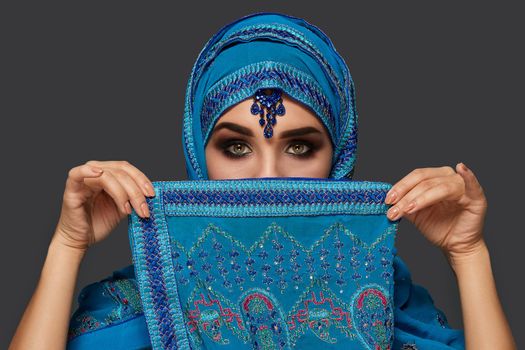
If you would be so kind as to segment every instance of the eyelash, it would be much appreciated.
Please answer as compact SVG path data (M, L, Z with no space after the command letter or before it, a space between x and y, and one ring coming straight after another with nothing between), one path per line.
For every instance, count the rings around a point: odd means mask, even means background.
M300 154L296 154L290 153L291 155L300 159L306 159L312 156L315 150L313 144L309 142L305 141L298 140L292 142L289 146L302 145L308 147L308 150ZM228 150L231 146L239 145L240 144L245 146L249 148L244 141L230 141L224 143L221 147L225 156L234 159L239 159L246 156L245 154L241 155L236 155L232 152Z

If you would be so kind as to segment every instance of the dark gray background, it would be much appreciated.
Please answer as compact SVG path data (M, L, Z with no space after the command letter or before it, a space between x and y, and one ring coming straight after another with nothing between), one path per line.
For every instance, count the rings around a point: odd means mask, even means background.
M181 137L180 139L185 87L194 60L209 37L223 25L243 15L264 10L277 11L305 18L328 34L348 64L356 86L359 117L359 140L355 179L396 182L415 168L450 165L463 161L472 168L484 188L489 202L485 231L500 297L518 342L523 344L523 271L523 155L524 144L523 129L523 12L500 1L494 7L476 2L421 3L416 1L360 4L349 2L275 2L180 2L171 4L91 1L82 3L0 5L1 65L0 78L2 216L1 273L2 282L0 348L5 348L37 283L47 248L58 218L68 170L89 160L128 160L153 180L185 179ZM408 220L401 220L397 241L398 251L410 267L415 282L428 288L437 306L444 310L453 326L462 328L459 296L454 276L441 252L426 241ZM77 287L99 280L131 262L125 221L109 238L89 251L82 266Z

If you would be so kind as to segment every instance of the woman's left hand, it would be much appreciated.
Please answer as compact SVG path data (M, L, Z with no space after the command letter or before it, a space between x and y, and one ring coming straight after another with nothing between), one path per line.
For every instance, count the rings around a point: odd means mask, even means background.
M485 243L482 235L485 215L487 208L487 201L482 188L473 172L461 163L456 165L457 172L450 166L431 168L419 168L414 170L394 185L388 193L384 203L394 204L387 212L389 219L396 220L404 216L416 226L430 242L439 247L449 257L460 257L474 252Z

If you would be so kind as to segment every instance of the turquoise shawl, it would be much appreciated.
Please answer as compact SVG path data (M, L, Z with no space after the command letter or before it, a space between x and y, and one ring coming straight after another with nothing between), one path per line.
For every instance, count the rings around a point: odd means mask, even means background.
M323 122L330 134L334 149L330 180L350 183L354 172L357 140L357 114L354 85L347 66L329 39L321 30L301 19L276 13L259 13L244 17L223 27L208 41L195 62L187 85L183 130L183 146L189 180L207 180L204 150L211 131L220 115L229 107L251 96L260 88L279 88L293 98L308 106ZM78 297L79 306L71 318L69 334L68 349L108 348L115 349L133 349L150 348L157 340L152 341L146 322L152 311L149 307L144 308L139 292L139 283L135 275L134 265L130 265L97 282L84 287ZM464 332L450 327L443 312L436 308L430 295L425 288L412 283L409 269L392 248L393 279L394 349L464 349ZM338 343L324 343L327 347L336 348ZM373 348L364 341L359 348ZM177 342L169 344L166 348L177 348ZM157 194L161 190L155 181Z

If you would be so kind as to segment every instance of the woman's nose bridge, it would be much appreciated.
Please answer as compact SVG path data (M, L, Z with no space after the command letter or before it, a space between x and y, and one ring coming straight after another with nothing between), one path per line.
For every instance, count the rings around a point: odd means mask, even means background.
M268 148L260 158L260 162L258 164L256 177L281 177L282 175L279 170L279 166L278 162L277 157L272 154L272 149Z

